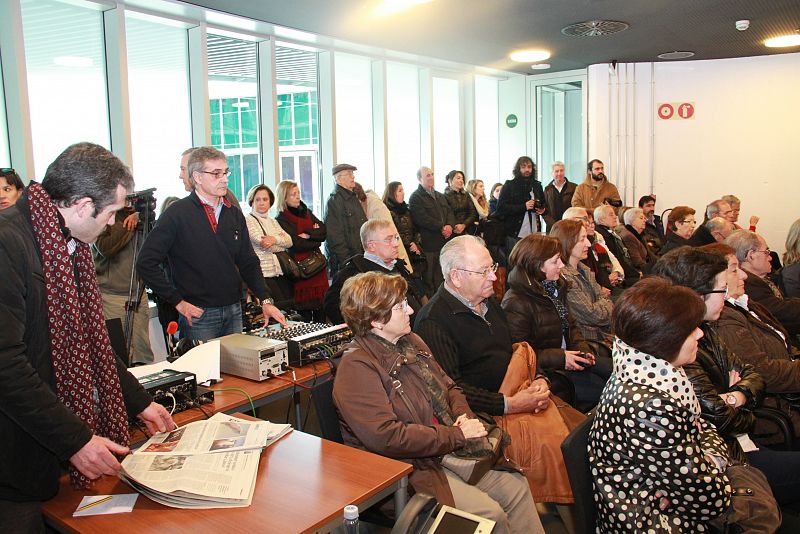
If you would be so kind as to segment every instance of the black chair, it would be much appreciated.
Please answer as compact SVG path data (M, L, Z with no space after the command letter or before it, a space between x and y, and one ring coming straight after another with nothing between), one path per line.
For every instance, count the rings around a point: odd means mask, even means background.
M595 415L591 412L585 420L572 430L562 443L561 448L575 501L574 509L575 529L575 534L587 534L594 533L596 529L596 511L593 490L593 486L588 457L588 448L589 432Z
M795 450L795 435L793 423L789 415L775 408L768 406L759 406L753 410L753 414L759 419L764 419L769 421L775 425L778 430L777 434L781 435L783 439L782 444L770 447L786 450ZM761 438L772 437L753 433L753 438L757 443Z
M332 378L319 384L312 389L312 400L317 416L322 436L322 438L339 443L343 443L339 420L332 398L332 392L334 382Z

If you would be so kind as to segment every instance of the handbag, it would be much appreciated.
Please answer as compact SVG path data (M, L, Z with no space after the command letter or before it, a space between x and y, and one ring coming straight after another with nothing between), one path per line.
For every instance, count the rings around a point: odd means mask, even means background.
M286 251L273 253L278 261L284 275L292 281L296 281L310 278L316 275L326 267L327 263L323 254L318 249L311 252L308 257L298 262ZM258 218L251 214L261 227L263 235L267 235L265 230L261 222Z
M309 256L304 259L297 262L300 274L299 275L299 279L309 279L316 275L325 269L327 265L327 261L325 257L319 249L316 249L311 252Z
M489 415L476 413L476 417L482 422L487 431L487 435L483 438L473 438L473 440L480 440L482 446L465 447L443 456L441 460L441 465L460 477L465 482L471 485L477 484L487 472L493 469L498 470L519 471L515 464L505 455L505 448L510 442L510 436L500 427L495 424Z
M763 472L748 464L729 465L725 471L732 489L730 506L726 512L712 522L713 525L737 526L741 532L771 534L777 531L781 524L781 512L776 502L768 482Z
M299 265L286 251L282 251L274 253L278 261L284 275L288 278L293 281L299 280L301 276Z

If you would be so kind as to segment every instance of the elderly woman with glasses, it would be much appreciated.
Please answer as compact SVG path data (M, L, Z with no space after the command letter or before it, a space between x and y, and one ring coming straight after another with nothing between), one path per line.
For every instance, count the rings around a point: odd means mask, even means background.
M0 169L0 210L6 209L14 205L24 190L24 185L18 174L11 168Z
M561 242L554 237L532 234L517 242L509 258L509 288L501 303L506 314L513 342L525 341L536 351L539 370L564 370L575 388L576 401L582 406L595 404L611 372L611 360L592 353L567 305L567 282L560 276L563 266Z
M731 504L732 492L725 466L730 463L727 447L712 424L702 418L698 398L687 377L685 366L695 360L702 332L698 327L705 313L704 303L694 291L674 285L663 278L652 277L641 281L625 291L615 306L613 322L616 337L613 350L614 372L602 394L589 435L589 456L597 513L597 531L607 533L650 532L703 532L708 530L708 523L725 514Z
M670 212L668 216L668 232L659 254L663 255L672 250L681 246L685 246L690 245L689 240L692 236L696 227L696 212L693 208L686 206L676 206Z
M703 337L699 342L696 362L684 367L699 400L703 418L714 424L727 443L733 459L740 462L747 462L763 471L779 504L795 502L800 498L800 453L792 451L773 451L761 446L757 448L741 436L753 431L755 420L753 409L761 404L764 391L764 381L751 364L745 362L727 346L719 335L717 323L729 293L728 261L722 256L691 247L681 247L666 254L654 265L652 274L666 278L676 284L690 288L702 297L705 309L701 326Z
M415 467L408 480L415 491L433 494L439 502L497 521L493 532L544 532L525 478L517 472L490 470L473 486L442 466L442 456L481 445L486 433L484 425L472 412L461 390L442 370L421 338L411 332L409 317L413 311L405 299L407 283L402 277L373 272L354 275L344 283L341 294L341 312L356 338L346 347L336 374L333 395L345 444L408 462Z

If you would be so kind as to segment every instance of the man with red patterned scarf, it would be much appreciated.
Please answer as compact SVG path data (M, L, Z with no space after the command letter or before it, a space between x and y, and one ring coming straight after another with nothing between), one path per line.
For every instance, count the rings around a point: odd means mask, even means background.
M176 426L167 411L150 397L112 351L102 312L102 301L96 280L90 245L114 219L116 212L124 206L126 193L133 189L133 179L128 168L106 149L88 142L69 146L48 168L41 185L32 181L18 204L0 213L0 403L0 522L8 532L44 532L40 503L55 496L62 467L69 465L73 486L85 488L102 475L114 475L120 469L119 458L129 452L128 418L138 417L150 432L171 430Z

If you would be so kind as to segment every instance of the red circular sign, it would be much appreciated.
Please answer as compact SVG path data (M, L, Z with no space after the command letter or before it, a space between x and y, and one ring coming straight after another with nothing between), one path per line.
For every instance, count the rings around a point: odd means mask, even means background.
M661 119L670 119L673 115L675 110L671 104L661 104L658 109L658 114Z
M678 108L678 114L681 118L686 119L691 118L694 114L694 106L690 103L682 103Z

